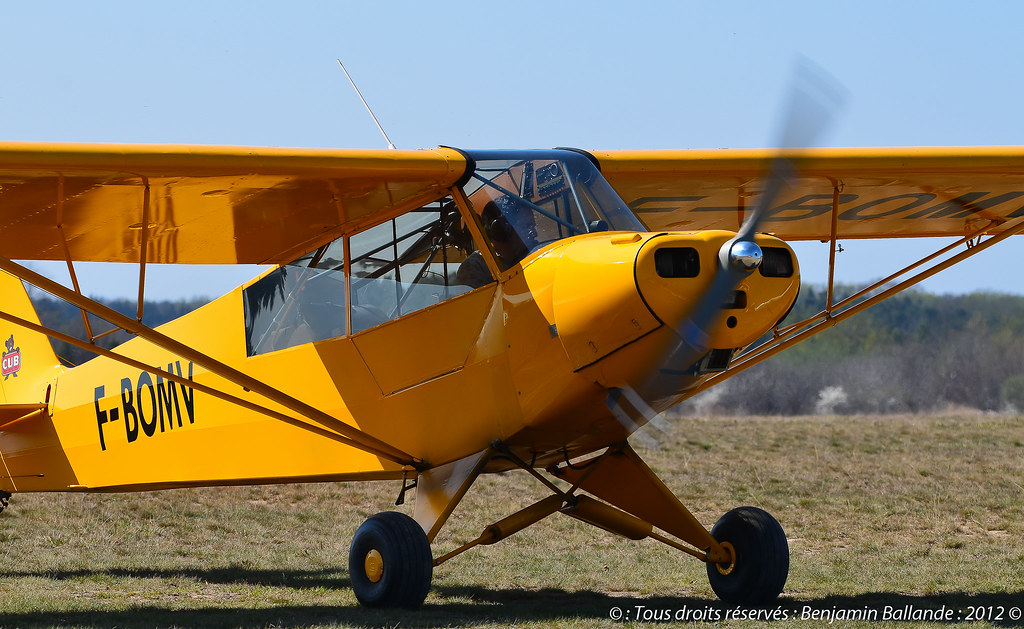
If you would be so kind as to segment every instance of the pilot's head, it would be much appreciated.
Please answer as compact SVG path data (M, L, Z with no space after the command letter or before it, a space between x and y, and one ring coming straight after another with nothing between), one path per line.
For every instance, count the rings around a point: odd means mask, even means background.
M536 230L531 210L511 201L506 197L500 208L493 200L488 202L481 213L485 231L497 255L506 268L518 262L528 254L532 243L536 243Z

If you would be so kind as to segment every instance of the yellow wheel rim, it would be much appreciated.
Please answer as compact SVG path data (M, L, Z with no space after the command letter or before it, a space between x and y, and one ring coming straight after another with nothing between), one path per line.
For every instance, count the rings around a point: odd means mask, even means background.
M364 560L364 570L367 577L371 582L376 583L382 578L384 569L383 564L383 559L380 553L375 549L371 549L367 554Z
M720 546L725 550L729 557L729 562L715 563L717 571L722 575L727 576L734 570L736 563L736 555L734 547L728 542L720 542Z

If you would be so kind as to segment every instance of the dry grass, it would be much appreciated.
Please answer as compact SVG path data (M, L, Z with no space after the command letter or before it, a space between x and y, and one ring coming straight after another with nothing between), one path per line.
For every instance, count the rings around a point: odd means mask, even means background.
M154 627L445 626L617 626L608 616L612 608L724 613L709 589L702 564L653 541L629 542L558 515L495 546L478 548L438 568L427 604L417 612L364 610L355 605L346 570L349 538L364 518L393 506L397 483L206 489L123 495L17 495L0 519L0 626ZM659 449L641 452L686 504L708 525L732 506L751 503L771 511L788 531L792 555L790 578L779 609L798 616L805 607L818 611L947 606L961 611L973 606L1009 608L1024 605L1024 416L961 414L942 416L747 418L678 419ZM535 482L519 472L481 479L436 543L436 555L476 536L485 525L542 495ZM750 622L728 621L715 625L748 626Z

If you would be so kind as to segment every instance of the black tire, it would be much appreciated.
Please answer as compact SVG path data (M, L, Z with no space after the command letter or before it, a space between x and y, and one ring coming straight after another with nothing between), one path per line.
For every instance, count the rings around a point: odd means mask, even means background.
M789 562L789 548L785 533L773 516L761 509L747 506L733 509L720 518L711 530L711 534L718 542L726 542L732 546L735 552L735 561L730 567L708 562L707 571L711 587L725 604L750 607L765 606L775 601L783 589L788 576Z
M368 519L359 527L352 540L349 557L349 573L354 593L361 604L368 607L393 608L416 608L422 604L430 588L432 577L433 561L429 540L420 525L410 517L400 512L382 512ZM376 552L372 561L379 561L380 570L368 569L367 557Z

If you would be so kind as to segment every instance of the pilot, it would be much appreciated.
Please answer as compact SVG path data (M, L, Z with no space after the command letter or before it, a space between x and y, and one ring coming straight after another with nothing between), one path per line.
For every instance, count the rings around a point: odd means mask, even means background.
M496 254L502 270L509 268L524 258L530 252L530 247L524 240L521 234L525 234L527 239L535 244L535 231L532 212L516 203L506 203L506 214L501 211L493 200L487 203L481 213L484 230ZM455 277L458 283L475 288L490 283L493 279L479 250L475 250L460 266Z

